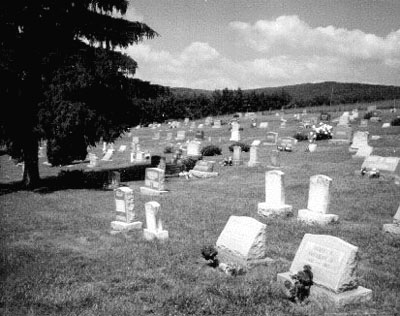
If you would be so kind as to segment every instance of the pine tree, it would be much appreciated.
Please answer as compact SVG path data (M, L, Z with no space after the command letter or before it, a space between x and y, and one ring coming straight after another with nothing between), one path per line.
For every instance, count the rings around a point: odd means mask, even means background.
M7 0L0 3L0 78L3 83L0 90L3 107L7 107L7 114L3 113L0 119L0 140L12 150L13 157L22 159L25 163L23 182L26 187L33 187L39 183L38 158L38 144L40 139L67 140L71 133L77 138L82 137L88 144L93 143L101 137L112 139L124 128L124 121L120 118L126 115L128 101L123 95L123 88L130 84L127 75L133 75L137 66L135 61L116 50L139 42L145 38L152 38L158 34L144 23L128 21L122 18L128 7L128 0ZM123 104L122 112L118 110L120 100ZM70 127L66 127L68 119L72 123ZM118 127L112 130L111 126Z

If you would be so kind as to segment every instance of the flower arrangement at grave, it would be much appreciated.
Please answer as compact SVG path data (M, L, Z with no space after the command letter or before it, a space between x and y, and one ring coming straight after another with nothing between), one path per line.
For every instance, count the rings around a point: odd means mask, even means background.
M284 284L287 291L287 296L290 301L297 303L304 303L308 302L308 298L310 294L310 290L313 283L313 273L310 271L312 270L310 265L304 265L303 270L291 276L293 283L287 280Z
M202 257L207 261L207 265L214 268L218 268L222 271L228 275L233 276L244 274L244 272L243 268L239 266L234 264L230 264L220 263L217 257L218 253L217 249L213 246L209 245L207 246L203 246L201 250Z
M332 137L333 126L320 122L318 126L314 126L312 127L312 131L315 135L315 140L318 140L331 139Z

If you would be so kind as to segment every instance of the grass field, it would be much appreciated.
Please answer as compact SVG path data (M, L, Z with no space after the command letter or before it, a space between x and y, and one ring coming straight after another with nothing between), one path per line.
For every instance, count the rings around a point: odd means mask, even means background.
M352 305L336 311L353 315L397 315L400 311L400 244L383 236L382 225L391 222L400 202L400 187L389 178L368 179L353 174L361 168L362 160L352 159L347 146L332 146L326 141L319 141L317 151L313 153L305 152L307 142L299 142L294 153L281 153L281 169L285 173L286 201L296 211L307 206L309 179L312 175L323 174L332 178L330 213L339 215L340 224L324 227L313 227L298 223L295 218L264 220L257 215L257 204L265 199L264 177L269 152L272 146L262 146L259 151L260 166L253 168L215 166L220 176L212 179L188 180L175 177L168 178L166 184L169 193L159 197L140 196L139 189L143 181L127 182L135 194L135 209L139 220L145 223L144 204L153 199L161 204L164 229L169 231L170 239L164 243L144 241L141 231L126 235L110 235L110 223L114 218L113 192L99 189L54 189L44 193L19 190L12 183L21 178L21 170L6 155L0 156L1 168L1 254L0 315L293 315L329 315L330 310L324 310L313 303L303 306L294 305L283 298L276 281L277 273L287 271L304 234L309 233L334 235L359 247L360 262L357 270L360 285L373 290L373 300L365 305ZM230 215L250 216L267 224L268 238L267 247L268 255L275 262L257 268L242 276L230 277L205 265L200 252L202 246L215 243ZM370 135L380 135L381 139L370 142L375 154L400 157L400 127L381 128L382 123L369 123ZM230 133L226 124L220 129L205 128L206 144L210 142L223 148L223 155L204 159L220 161L232 153L228 151ZM159 155L165 146L166 127L161 132L161 143L151 139L156 129L134 129L133 134L140 137L141 147ZM270 121L268 130L278 131L280 135L293 136L299 124L288 114L287 128L279 129L279 118L272 116L259 117L257 122ZM240 123L244 130L241 134L242 140L249 144L255 139L261 139L267 130L250 128L250 120L242 118ZM63 168L40 165L42 178L55 176L62 170L86 169L86 163ZM129 153L117 153L112 162L101 162L98 170L117 167L128 163ZM130 143L130 137L124 136L116 142L115 147ZM382 122L387 122L397 114L386 111ZM243 153L244 163L248 161L250 153ZM358 120L353 123L355 131L359 124ZM101 146L94 149L100 156Z

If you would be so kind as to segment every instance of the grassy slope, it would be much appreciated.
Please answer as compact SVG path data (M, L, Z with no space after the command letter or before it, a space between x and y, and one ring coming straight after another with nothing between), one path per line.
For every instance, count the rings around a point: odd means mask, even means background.
M361 312L387 311L394 314L400 310L399 245L386 240L381 231L383 223L390 223L399 205L400 187L385 179L366 179L353 175L360 168L362 161L352 159L345 146L330 146L322 140L313 154L303 152L307 143L299 143L296 152L281 154L282 169L285 173L286 189L286 202L296 210L306 207L308 193L309 177L316 174L324 174L333 178L330 212L340 216L340 224L324 228L301 225L295 219L263 221L256 213L257 203L264 200L264 175L268 152L273 148L261 147L259 152L262 165L256 168L238 167L217 167L220 174L219 178L189 181L177 178L169 178L167 184L170 194L160 197L145 197L138 193L142 182L128 183L135 191L135 207L138 219L144 222L144 203L154 199L161 204L165 229L169 230L170 238L165 244L144 241L139 232L126 236L110 236L109 231L114 209L113 192L98 190L66 190L43 194L22 191L0 195L1 216L1 257L0 314L7 315L257 315L323 315L323 310L312 304L305 307L295 306L282 299L275 281L277 273L287 271L304 233L328 234L339 237L359 247L360 259L358 270L361 285L373 289L373 301L365 306L352 306L343 310L355 310ZM243 276L232 278L205 267L199 251L204 244L214 244L230 215L252 216L268 225L268 256L277 260L267 267L260 267ZM380 129L381 123L370 123L371 135L382 135L382 141L371 141L377 152L399 156L400 128ZM222 129L205 129L206 137L212 136L212 142L222 147L224 156L228 155L229 129L224 125ZM144 147L159 153L166 144L159 146L152 138L153 130L140 129L135 131ZM287 129L282 130L276 117L259 117L259 121L269 120L273 130L290 137L295 132L297 123L288 115ZM242 118L242 139L248 143L264 134L265 130L249 128L251 122ZM19 177L20 170L2 156L2 181ZM115 157L111 165L118 165L128 159L128 152ZM43 175L56 174L59 169L41 166ZM129 143L129 137L124 137L116 145ZM383 121L387 121L392 114L387 113ZM248 153L244 153L244 162L248 161ZM224 137L221 144L218 137ZM167 134L163 129L162 138Z

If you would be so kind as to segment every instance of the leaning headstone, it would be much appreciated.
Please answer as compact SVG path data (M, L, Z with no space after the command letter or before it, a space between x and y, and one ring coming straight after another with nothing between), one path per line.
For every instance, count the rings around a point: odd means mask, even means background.
M333 130L333 132L332 139L328 139L328 143L332 144L336 144L340 145L345 144L350 144L351 142L352 132L352 128L348 126L341 125L337 125Z
M264 129L268 128L268 122L260 122L259 127L259 128Z
M180 141L185 140L186 132L186 131L181 130L183 131L178 131L177 133L177 137L174 139Z
M324 175L315 175L310 178L310 183L308 201L307 209L300 209L298 212L298 220L309 223L315 224L319 224L323 225L338 221L339 218L338 215L332 214L328 214L330 201L330 188L332 179Z
M105 154L102 158L101 160L104 161L112 161L112 158L114 151L113 149L107 149L106 153Z
M169 192L165 190L165 171L161 169L155 168L146 168L145 171L145 185L144 187L140 187L140 190L141 194L148 195L160 195L164 193L165 193Z
M305 234L301 243L298 249L288 272L277 274L277 280L283 286L286 282L294 283L292 276L301 271L305 265L309 265L313 274L313 285L311 286L309 299L324 308L339 308L350 304L361 303L366 303L372 299L372 290L359 286L356 276L356 270L359 258L358 253L359 248L337 237L326 235L321 235Z
M398 157L385 157L374 155L369 155L364 161L361 167L361 168L365 168L368 172L369 171L375 168L376 169L383 173L390 175L395 175L400 176L400 158Z
M399 206L395 215L394 214L393 223L391 224L384 224L383 227L383 231L396 239L400 239L400 204Z
M166 240L169 236L168 231L164 230L162 225L160 205L159 202L151 201L146 203L145 204L146 227L143 231L145 240L155 240L153 239L162 240Z
M268 132L266 135L265 142L264 140L263 145L272 145L276 146L278 137L278 133L274 132Z
M135 221L136 217L134 210L134 199L133 190L127 187L120 187L114 191L115 202L116 208L116 215L115 220L111 222L112 234L120 232L127 232L136 229L142 229L142 222L138 221Z
M218 253L218 258L221 263L237 265L245 269L270 261L267 257L266 248L267 243L266 236L266 225L250 217L242 216L230 216L228 221L217 240L216 245Z
M233 146L233 164L234 166L238 166L242 164L243 162L241 156L242 149L241 146Z
M272 170L265 173L265 202L258 203L258 214L264 217L279 216L287 217L293 215L292 210L292 206L285 204L284 172L277 170Z
M269 160L267 166L269 168L275 169L278 168L279 170L280 166L280 151L276 150L272 150L269 156L268 155Z

